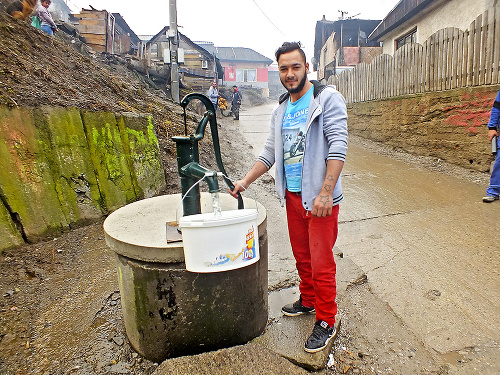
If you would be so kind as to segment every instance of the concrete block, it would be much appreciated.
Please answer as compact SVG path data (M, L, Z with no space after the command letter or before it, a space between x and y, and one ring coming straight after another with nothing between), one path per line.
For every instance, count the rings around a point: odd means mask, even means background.
M0 157L2 161L2 168L0 168L0 189L4 205L12 217L16 218L16 225L31 243L51 234L58 233L62 230L69 228L69 224L61 208L59 197L56 191L56 185L54 181L49 158L50 141L49 136L39 126L43 121L39 114L27 109L9 109L5 107L0 107Z
M103 206L110 212L133 201L138 198L138 192L133 189L133 182L131 177L131 173L117 122L114 114L110 113L104 113L82 112L82 117L88 143L90 153L97 176L98 185L101 193Z
M222 375L242 374L249 375L280 375L284 374L303 375L309 374L309 372L295 365L268 349L256 343L219 350L214 352L208 352L193 356L188 356L176 358L164 361L156 370L152 375L186 375L199 374Z
M304 348L304 344L311 333L316 320L316 314L308 314L295 317L282 316L277 307L275 312L271 311L270 314L273 319L263 335L253 340L253 341L286 358L293 363L301 367L310 371L318 371L325 368L329 354L333 345L335 338L331 340L327 347L322 351L313 354L305 352ZM345 294L349 285L361 283L367 280L364 272L349 259L336 256L337 272L336 278L337 284L337 301L341 300ZM281 291L287 294L289 301L284 301L284 303L291 303L298 299L299 295L298 286L287 290ZM340 332L341 317L337 314L336 321L337 332ZM333 250L338 253L338 248ZM270 302L270 306L275 305Z
M79 110L62 108L46 107L43 110L44 120L40 127L49 134L50 144L47 148L47 157L49 158L56 189L60 199L60 204L68 222L74 224L82 224L101 217L106 208L101 206L101 196L87 142Z
M121 301L126 332L132 347L144 357L156 361L244 344L262 333L268 321L268 251L266 225L266 210L260 205L258 224L260 260L250 265L228 271L200 273L188 272L185 267L182 242L167 244L165 223L175 221L180 195L163 195L132 203L112 213L104 223L106 242L117 254L117 263ZM220 200L223 206L224 201L234 203L234 199L227 194ZM211 201L210 193L202 193L204 204ZM182 257L175 259L179 249ZM217 241L206 245L218 246Z
M165 188L166 182L165 173L160 160L158 141L154 129L150 115L145 114L125 113L118 118L118 123L122 137L125 151L128 159L134 186L141 198L147 198L152 197L158 194Z

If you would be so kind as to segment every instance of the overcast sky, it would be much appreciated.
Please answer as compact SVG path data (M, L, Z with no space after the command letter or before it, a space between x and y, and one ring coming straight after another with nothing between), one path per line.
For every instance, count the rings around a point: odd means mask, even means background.
M179 31L194 41L209 41L220 47L249 47L274 61L274 51L285 41L299 41L303 44L309 63L313 54L315 25L325 15L327 20L336 21L341 15L340 10L348 13L344 16L364 19L381 20L400 0L356 0L348 2L344 1L316 0L177 0L177 20ZM169 0L64 0L73 12L78 12L83 8L89 9L89 4L98 9L121 14L132 30L138 35L153 35L169 24Z

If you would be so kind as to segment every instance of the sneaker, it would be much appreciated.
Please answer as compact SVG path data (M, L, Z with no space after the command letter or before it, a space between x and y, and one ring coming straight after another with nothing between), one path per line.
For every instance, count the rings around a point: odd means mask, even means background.
M482 198L482 201L486 203L490 203L494 201L499 199L499 196L486 196Z
M304 348L306 352L311 353L315 353L320 351L324 349L328 344L331 339L336 336L336 331L335 326L331 327L324 321L316 321L312 333L305 343Z
M284 315L289 316L297 316L303 314L310 313L314 313L316 308L312 307L307 307L302 305L302 301L301 296L298 301L297 301L292 304L288 304L284 306L283 306L281 310Z

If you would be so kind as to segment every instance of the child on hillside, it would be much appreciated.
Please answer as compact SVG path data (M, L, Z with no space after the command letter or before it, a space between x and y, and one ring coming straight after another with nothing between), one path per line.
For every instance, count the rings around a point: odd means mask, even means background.
M41 0L41 2L37 8L36 14L39 19L41 23L41 30L48 34L52 36L57 29L57 27L52 18L48 10L52 0Z

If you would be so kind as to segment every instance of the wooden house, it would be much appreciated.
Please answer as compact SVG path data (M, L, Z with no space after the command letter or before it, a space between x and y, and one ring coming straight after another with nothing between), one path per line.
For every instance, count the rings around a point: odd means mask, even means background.
M76 28L85 40L86 44L96 51L114 54L132 54L136 53L140 39L131 29L123 18L119 13L110 13L105 10L87 9L82 9L80 13L73 15L77 21Z
M137 53L138 47L141 41L140 39L130 27L120 14L121 13L112 13L115 19L114 40L114 47L113 49L115 54L133 54Z
M86 9L82 9L80 13L74 15L78 20L76 27L84 39L87 45L96 51L103 52L114 53L114 37L115 17L110 13L105 10Z
M218 58L202 47L192 41L186 36L179 32L178 57L180 80L182 86L189 89L204 91L208 89L214 80L218 80L223 78L223 69ZM162 30L152 37L145 45L144 58L148 59L148 66L154 68L158 71L164 71L167 75L169 71L171 44L167 34L170 26L165 26Z

